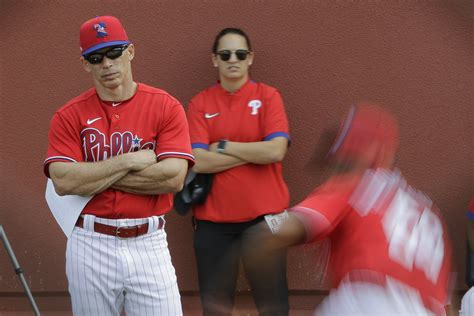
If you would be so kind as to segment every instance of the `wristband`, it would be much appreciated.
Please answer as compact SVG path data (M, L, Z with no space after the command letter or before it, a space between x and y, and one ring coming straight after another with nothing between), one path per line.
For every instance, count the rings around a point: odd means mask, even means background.
M225 147L228 141L226 140L220 140L217 146L217 152L221 154L224 154L225 152Z

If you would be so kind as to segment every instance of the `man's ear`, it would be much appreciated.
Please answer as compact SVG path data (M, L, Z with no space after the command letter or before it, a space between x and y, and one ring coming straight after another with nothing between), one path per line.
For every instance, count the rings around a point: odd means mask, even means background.
M80 58L80 62L82 63L83 69L87 72L91 72L90 65L91 64L87 61L85 59L82 55Z
M129 61L132 61L134 57L135 53L135 46L132 44L130 44L127 49L127 56Z

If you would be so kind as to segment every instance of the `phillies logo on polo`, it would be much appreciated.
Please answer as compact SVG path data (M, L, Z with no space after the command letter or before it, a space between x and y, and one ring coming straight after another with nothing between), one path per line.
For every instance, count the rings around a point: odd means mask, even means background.
M108 34L105 29L106 28L106 24L104 22L100 22L95 24L94 23L93 29L97 32L96 36L97 38L101 38L107 36Z
M94 128L87 128L81 131L81 135L84 157L84 161L95 162L108 159L110 157L117 156L119 155L144 149L149 149L153 150L157 147L155 141L142 144L143 139L138 137L136 134L134 136L131 131L120 132L116 132L110 135L110 139L107 140L105 134Z
M251 100L248 104L248 106L252 108L251 115L257 115L258 113L258 109L262 106L262 102L259 100Z

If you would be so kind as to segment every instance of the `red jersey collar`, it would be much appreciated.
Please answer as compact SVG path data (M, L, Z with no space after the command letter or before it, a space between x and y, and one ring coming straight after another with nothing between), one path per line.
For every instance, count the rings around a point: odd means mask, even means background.
M137 94L137 93L140 89L140 83L137 82L137 86L135 92L129 99L121 101L106 101L101 99L97 92L96 91L97 96L101 102L107 106L115 107L124 105L130 102Z
M226 90L221 86L220 81L219 79L216 84L217 85L219 90L224 94L229 95L239 95L249 90L256 82L250 79L249 79L242 85L240 89L239 89L234 92L230 92Z

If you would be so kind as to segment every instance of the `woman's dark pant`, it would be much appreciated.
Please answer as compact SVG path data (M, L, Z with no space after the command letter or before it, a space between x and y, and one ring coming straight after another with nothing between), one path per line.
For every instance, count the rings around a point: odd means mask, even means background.
M240 260L243 265L245 274L252 290L252 295L260 315L287 316L289 312L288 293L286 270L286 249L274 250L254 256L256 244L256 239L248 235L256 232L251 227L265 219L261 217L252 221L243 223L215 223L207 221L196 220L196 228L194 238L194 244L197 263L200 292L204 316L219 315L231 315L234 303Z

